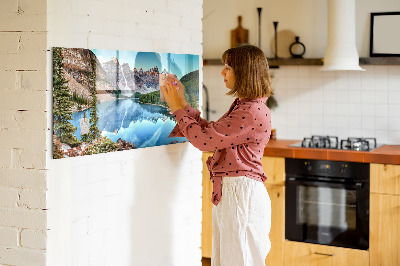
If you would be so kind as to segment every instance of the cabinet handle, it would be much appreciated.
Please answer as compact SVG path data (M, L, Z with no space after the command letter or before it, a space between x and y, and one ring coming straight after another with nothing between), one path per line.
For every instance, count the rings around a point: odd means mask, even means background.
M319 255L331 256L335 256L335 254L330 254L324 253L314 252L314 254Z

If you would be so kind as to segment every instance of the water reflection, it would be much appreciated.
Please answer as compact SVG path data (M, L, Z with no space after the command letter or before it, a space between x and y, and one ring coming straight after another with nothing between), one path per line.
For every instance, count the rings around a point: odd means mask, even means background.
M181 142L186 141L186 138L168 138L168 136L176 124L166 108L156 105L142 104L135 98L119 99L113 101L102 102L97 105L99 118L99 122L98 127L102 135L106 136L115 142L120 138L126 141L132 142L138 148L166 145L175 142ZM91 108L84 111L80 111L73 114L73 119L72 123L77 129L74 135L81 141L80 131L81 132L79 120L83 118L85 113L89 119Z

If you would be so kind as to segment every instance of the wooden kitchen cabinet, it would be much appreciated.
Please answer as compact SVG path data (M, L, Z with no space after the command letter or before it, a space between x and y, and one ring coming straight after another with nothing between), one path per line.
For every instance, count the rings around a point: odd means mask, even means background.
M274 185L285 185L285 158L281 157L278 157L264 156L261 161L262 162L264 171L268 178L265 182L265 184Z
M382 164L378 164L370 163L370 193L378 193L396 195L400 195L400 165Z
M285 254L284 265L287 266L349 266L364 266L369 265L369 255L368 251L346 248L314 244L291 241L285 240L284 246L285 246L284 250Z
M285 232L285 224L284 220L285 216L284 209L285 211L285 201L284 203L285 195L285 186L271 185L265 184L271 201L271 228L269 236L271 243L271 248L266 258L266 266L270 266L283 265L284 240Z
M389 265L400 265L400 183L400 165L378 164L370 164L371 170L370 175L371 183L370 206L370 266Z
M271 228L269 236L271 243L271 249L266 258L266 266L283 265L284 238L285 234L285 186L284 188L285 180L285 158L281 157L274 157L264 156L262 159L263 168L267 176L265 183L271 202Z
M271 249L266 259L266 265L283 265L284 221L284 182L285 178L284 171L284 165L285 159L282 157L263 157L262 161L264 168L264 170L268 178L265 184L266 187L271 200L272 210L272 216L270 237L271 243ZM212 252L212 205L211 201L212 189L212 184L210 181L210 176L206 164L207 158L214 153L209 152L203 152L203 183L202 206L202 257L211 258Z
M202 184L203 188L202 197L202 233L201 237L202 249L202 257L211 258L212 252L212 207L213 205L211 201L212 191L212 183L210 180L210 175L206 163L208 157L214 154L210 152L204 152L202 156L203 166L203 179Z

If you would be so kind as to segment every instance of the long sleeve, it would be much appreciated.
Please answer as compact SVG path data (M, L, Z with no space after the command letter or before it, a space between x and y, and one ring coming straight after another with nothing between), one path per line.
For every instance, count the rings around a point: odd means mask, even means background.
M229 114L223 117L217 122L208 123L208 126L203 126L192 117L187 114L184 110L180 109L174 112L174 115L178 123L180 131L194 146L202 151L207 151L232 147L249 142L254 141L251 131L254 131L254 127L250 126L256 123L255 118L250 109L246 108L237 108L232 110Z
M206 120L200 117L200 111L193 108L188 104L187 104L184 110L188 116L189 116L199 123L200 126L204 127L208 126L209 122ZM180 130L178 123L171 132L169 136L167 137L185 137Z

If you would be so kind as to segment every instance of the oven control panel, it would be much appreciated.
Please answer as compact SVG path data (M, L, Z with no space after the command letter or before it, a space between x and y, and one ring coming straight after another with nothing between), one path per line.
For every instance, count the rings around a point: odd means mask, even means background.
M286 170L286 174L304 176L324 176L329 177L342 178L369 179L369 163L348 162L338 161L316 160L298 159L286 158L286 162L285 166Z

